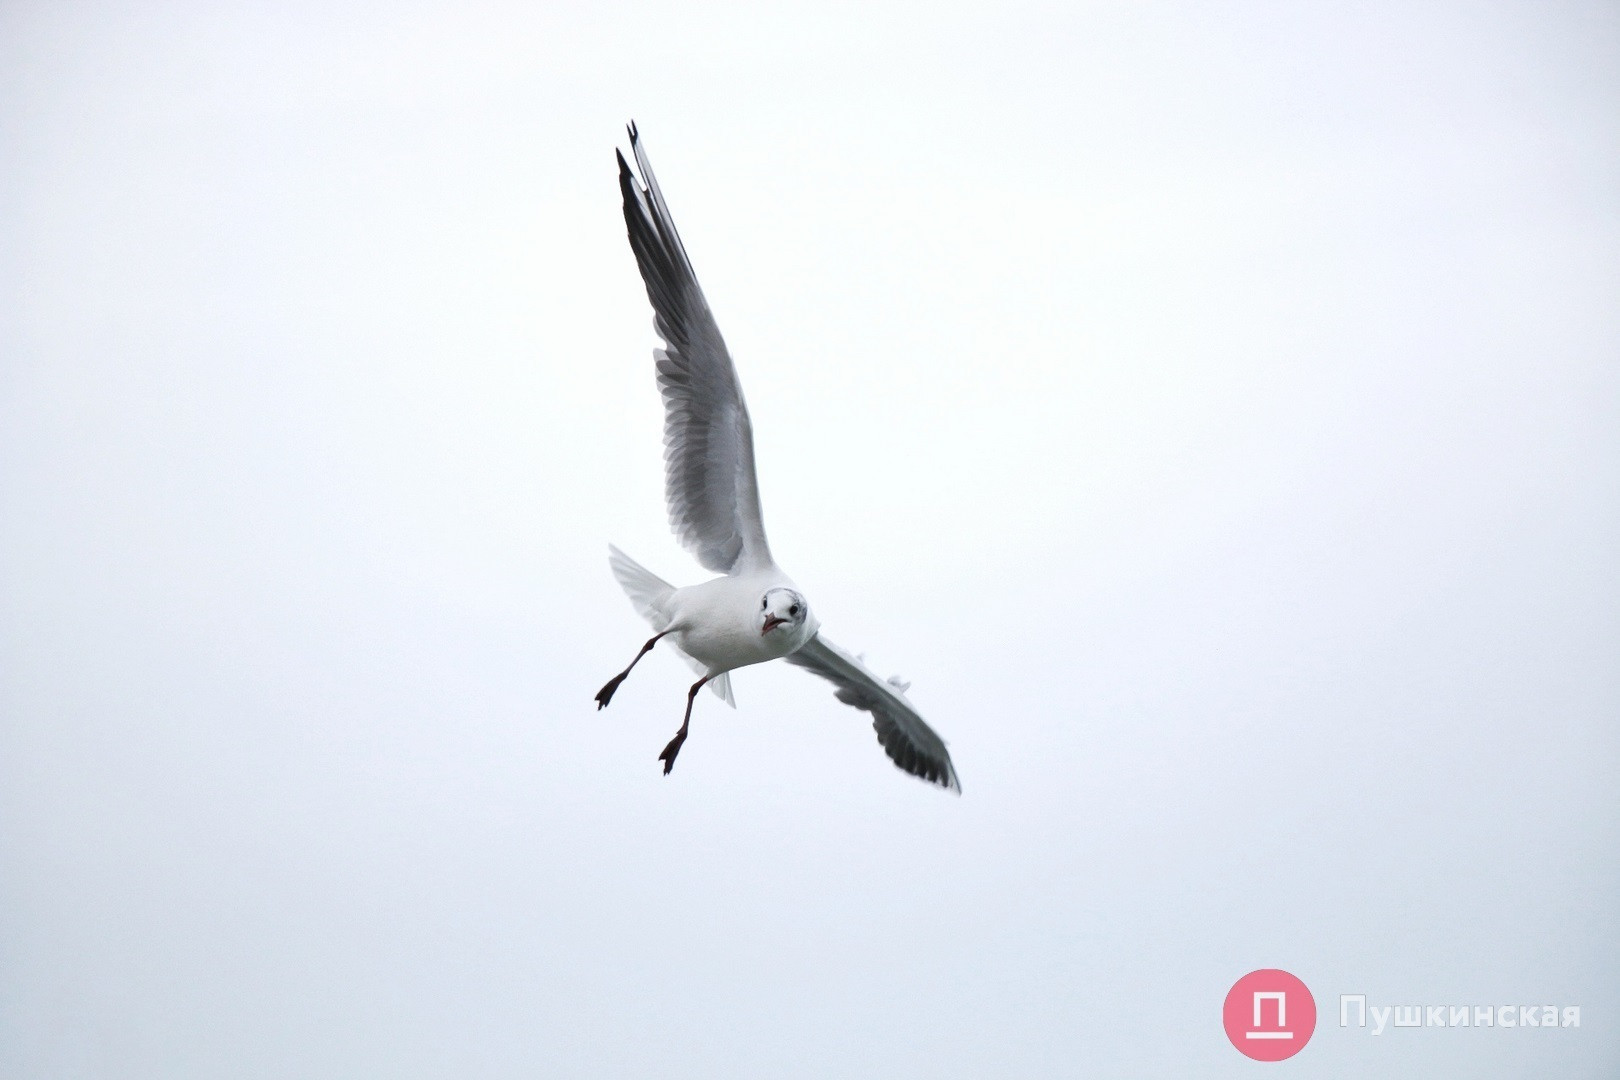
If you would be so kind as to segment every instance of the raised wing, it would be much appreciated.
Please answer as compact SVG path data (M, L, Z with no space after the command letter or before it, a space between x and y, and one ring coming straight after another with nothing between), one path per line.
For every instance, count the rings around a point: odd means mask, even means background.
M958 793L962 790L944 741L929 726L904 697L905 684L896 679L881 681L862 662L818 634L799 649L785 657L787 662L807 669L833 683L838 700L871 713L878 740L894 763L904 771Z
M655 327L667 347L654 351L657 377L665 406L666 497L673 532L707 569L723 573L742 573L772 565L763 527L755 470L751 425L738 378L632 123L629 132L640 181L621 153L617 153L628 236L655 312Z

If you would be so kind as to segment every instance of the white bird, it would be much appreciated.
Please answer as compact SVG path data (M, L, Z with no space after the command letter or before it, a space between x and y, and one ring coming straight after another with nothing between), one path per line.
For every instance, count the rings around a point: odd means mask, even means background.
M668 775L686 738L695 697L705 684L734 708L729 671L781 657L834 683L838 700L871 713L879 742L899 769L959 793L961 788L946 746L906 699L907 684L896 677L881 681L861 661L824 638L806 600L771 557L764 532L755 469L751 423L736 370L702 292L632 122L628 131L641 182L620 151L617 155L628 236L655 313L655 328L666 347L654 351L657 380L665 405L666 496L672 530L705 568L726 575L694 586L675 588L610 545L610 567L634 606L656 631L628 666L595 695L601 710L637 663L662 639L703 676L689 688L681 727L659 756Z

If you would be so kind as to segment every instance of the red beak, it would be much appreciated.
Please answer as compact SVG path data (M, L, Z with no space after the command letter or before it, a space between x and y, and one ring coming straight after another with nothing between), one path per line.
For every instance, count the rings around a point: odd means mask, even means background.
M762 636L769 633L776 626L785 624L787 620L778 617L774 615L767 615L763 625Z

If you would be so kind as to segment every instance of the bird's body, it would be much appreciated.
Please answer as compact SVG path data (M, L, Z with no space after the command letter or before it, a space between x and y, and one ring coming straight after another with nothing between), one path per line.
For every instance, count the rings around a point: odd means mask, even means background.
M643 184L619 154L621 188L630 241L656 314L655 326L667 347L655 351L657 378L665 402L666 494L673 530L704 566L725 576L677 589L610 546L610 567L633 604L656 631L627 668L597 693L598 708L606 707L637 661L664 640L702 676L689 690L683 724L660 757L668 774L686 738L696 693L706 684L731 705L730 671L779 658L806 668L835 684L837 699L872 713L880 742L895 764L912 774L959 792L960 786L945 745L909 704L900 679L879 680L857 659L822 638L808 602L772 558L765 538L754 466L751 424L737 375L632 125L631 143Z
M738 577L722 577L675 590L669 603L673 641L683 652L704 665L713 675L787 656L803 645L816 631L813 621L806 621L791 629L784 627L762 634L759 623L760 600L772 589L793 587L784 574L760 572Z

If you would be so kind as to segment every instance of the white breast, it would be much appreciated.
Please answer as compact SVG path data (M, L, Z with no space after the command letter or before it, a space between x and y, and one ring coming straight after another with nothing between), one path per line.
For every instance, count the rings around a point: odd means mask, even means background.
M762 576L750 575L720 578L676 590L669 602L672 635L680 649L709 667L711 675L779 658L795 650L815 631L806 623L795 634L781 631L762 636L759 614L761 599L768 588L791 584L781 575Z

